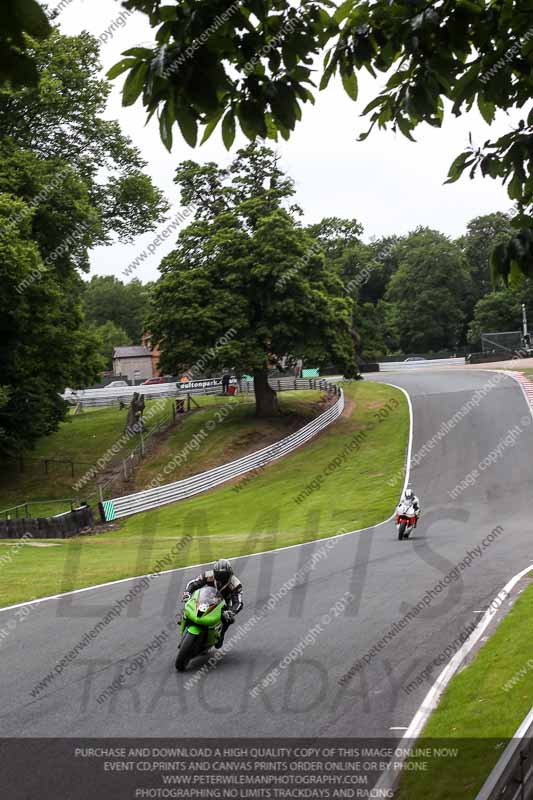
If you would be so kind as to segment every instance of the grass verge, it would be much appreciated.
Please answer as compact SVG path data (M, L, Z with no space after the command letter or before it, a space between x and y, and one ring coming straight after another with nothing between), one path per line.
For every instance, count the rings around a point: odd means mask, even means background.
M54 501L79 496L72 485L123 435L128 411L114 406L88 410L76 415L69 414L56 432L39 440L33 450L22 455L22 464L18 461L9 462L9 469L4 469L0 477L0 509L27 502L37 503L31 509L32 516L55 514L67 509L65 505ZM145 413L150 413L149 429L171 415L171 399L159 403L155 400L146 402ZM139 443L139 436L132 436L124 447L122 453L114 459L119 460ZM43 459L61 459L74 462L74 477L70 465L50 462L46 473ZM94 483L90 481L82 491L82 499L94 489Z
M134 480L125 493L142 490L169 465L170 469L164 472L162 483L167 483L185 478L258 450L288 435L301 427L322 411L319 402L323 394L317 390L282 393L279 398L280 415L272 419L258 419L255 415L255 403L245 396L242 404L231 398L217 398L218 404L211 403L184 418L179 425L172 429L151 454L150 458L140 464ZM207 422L214 425L207 438L198 442L196 449L187 448L187 444L206 427ZM228 412L226 416L222 416L221 409L226 405Z
M533 686L533 640L531 636L531 621L533 613L533 585L528 585L494 633L479 651L472 663L453 678L422 733L418 746L430 746L436 742L453 746L455 740L459 748L458 758L430 761L428 771L407 772L403 774L398 794L394 796L399 800L448 800L459 796L463 800L473 800L500 757L506 745L530 710Z
M167 568L209 561L221 554L230 557L281 547L375 524L390 516L401 488L409 424L407 401L399 390L379 383L359 382L346 387L347 414L309 444L261 471L244 484L233 483L186 501L134 516L101 534L62 541L55 547L22 546L1 566L0 605L12 603L153 571L158 560L167 557L172 547L186 534L193 535ZM10 543L0 546L0 553L9 551ZM387 481L393 475L398 476L390 486Z
M218 425L202 448L188 453L186 458L166 474L163 482L170 482L247 453L279 439L301 426L320 411L316 403L322 393L316 391L285 393L279 401L284 414L272 421L257 421L254 415L253 397L246 395L225 398L212 396L194 398L200 407L188 415L178 416L176 424L152 441L150 449L130 480L122 482L120 478L121 463L139 443L139 435L129 437L102 470L93 468L114 445L121 443L128 411L117 407L91 408L78 415L70 415L57 432L40 440L34 450L23 457L22 472L17 461L0 474L0 510L30 501L31 516L46 516L56 514L68 509L69 504L60 501L70 498L97 503L96 482L103 477L107 479L118 469L119 481L111 486L107 496L130 493L145 487L174 454L178 453L207 422L215 417L218 407L227 406L232 410L222 425ZM158 423L171 419L173 398L164 398L146 402L147 428L145 439ZM74 476L70 464L48 462L46 473L44 463L36 459L61 459L74 462Z

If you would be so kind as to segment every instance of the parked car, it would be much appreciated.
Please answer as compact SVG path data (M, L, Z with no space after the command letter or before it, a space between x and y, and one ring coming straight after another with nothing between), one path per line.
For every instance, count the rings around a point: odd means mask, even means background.
M164 377L154 377L143 381L142 385L164 384L166 382L165 381Z
M117 380L109 383L105 388L112 388L127 387L129 384L124 380Z

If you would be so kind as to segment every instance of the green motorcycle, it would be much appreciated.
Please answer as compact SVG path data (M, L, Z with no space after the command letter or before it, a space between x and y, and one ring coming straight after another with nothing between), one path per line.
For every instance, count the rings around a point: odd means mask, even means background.
M190 660L205 653L219 641L222 628L222 613L226 605L224 600L213 586L204 586L194 592L186 602L180 623L180 629L182 636L178 649L175 665L178 671L184 671Z

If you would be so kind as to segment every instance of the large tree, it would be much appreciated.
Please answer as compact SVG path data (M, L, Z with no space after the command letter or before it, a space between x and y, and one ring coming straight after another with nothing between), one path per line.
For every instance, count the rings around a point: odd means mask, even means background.
M3 330L0 340L0 380L3 386L0 424L3 430L1 446L12 450L30 445L40 436L55 429L66 409L58 394L67 386L77 386L91 380L106 365L97 352L101 343L84 321L81 301L83 286L81 274L89 269L89 248L118 239L125 241L154 227L167 209L165 200L143 171L144 163L117 125L102 118L110 86L99 77L98 43L90 36L63 37L56 30L42 42L26 39L40 78L38 85L22 89L8 85L0 89L0 198L3 212L0 224L0 269L2 281Z
M399 246L399 266L390 281L386 295L387 309L387 324L403 352L435 352L445 349L455 349L463 339L465 322L464 299L469 287L469 279L464 259L459 247L440 232L425 228L419 228L404 238Z
M353 316L354 326L357 333L357 352L363 362L375 362L388 352L387 332L385 320L385 307L383 303L374 304L370 302L360 302L355 305Z
M68 179L74 173L83 183L101 222L98 236L93 232L93 245L110 243L117 236L124 242L129 242L140 233L154 229L169 205L144 171L146 164L129 138L122 133L118 122L103 118L111 88L108 81L100 77L99 44L95 38L85 33L74 37L62 36L56 29L42 42L29 40L28 48L36 62L40 78L38 86L22 89L0 88L0 131L4 147L12 150L15 160L19 151L30 151L39 160L55 166L56 173L50 186L44 189L44 198L51 192L57 198L69 190ZM31 179L26 177L26 183L19 182L17 193L31 201L35 195Z
M507 242L513 234L512 219L510 215L502 212L497 212L480 216L469 221L465 235L458 241L463 250L472 280L473 295L470 299L470 312L478 300L493 289L490 270L490 257L493 250L498 244Z
M308 231L321 245L325 255L328 260L340 274L347 287L352 280L356 282L361 271L367 263L368 257L367 248L362 241L363 226L356 219L344 219L336 217L328 217L315 224L309 226Z
M104 369L108 370L112 369L113 363L113 352L115 347L133 344L132 340L125 330L119 327L113 321L107 321L100 325L89 326L88 329L95 338L98 344L98 352L104 364Z
M54 268L44 260L42 251L33 234L33 218L36 212L21 200L0 193L0 281L2 288L2 311L0 321L0 451L12 453L32 444L36 439L53 431L65 415L66 405L58 393L68 385L75 385L93 379L96 372L104 367L104 362L97 356L97 340L81 326L82 318L76 292L81 279L71 274L66 282L58 279Z
M364 68L372 74L387 73L385 88L366 106L371 128L393 128L409 138L422 122L440 128L447 112L458 116L476 105L487 122L492 125L497 110L521 112L517 123L505 122L505 130L480 146L473 142L453 163L448 179L455 180L466 170L503 181L520 211L513 223L524 231L496 248L492 268L506 278L511 274L533 274L533 150L533 110L527 109L533 90L533 34L531 28L532 6L529 0L347 0L338 6L326 0L317 0L297 6L288 0L258 3L254 0L228 4L228 0L182 0L171 5L165 0L125 0L125 7L146 13L157 32L154 46L130 49L111 73L113 77L127 70L123 103L132 104L141 96L148 113L159 113L162 140L170 148L172 127L176 121L185 139L193 146L203 128L205 140L219 124L227 147L232 145L237 120L247 137L288 137L302 116L302 104L313 101L317 55L325 53L319 86L324 90L332 76L339 75L350 98L357 100L357 74Z
M468 329L468 342L473 349L481 350L481 334L499 332L522 332L522 304L525 303L528 311L533 311L533 286L531 280L522 279L515 285L491 292L482 297L476 305L473 316ZM502 340L502 345L506 344Z
M110 323L123 332L132 343L139 344L141 337L145 331L144 319L147 313L150 298L151 284L142 284L137 278L125 284L114 276L93 276L89 282L84 286L83 299L83 305L86 318L89 323L100 326ZM115 345L130 343L117 341Z
M386 333L384 318L385 314L382 302L392 272L397 268L397 259L395 249L398 241L397 237L389 237L366 244L361 241L363 227L356 219L324 218L320 223L309 226L308 230L321 244L328 264L339 274L343 282L344 289L352 304L353 328L357 354L364 361L373 361L379 356L387 353Z
M268 366L286 366L299 357L318 367L332 361L349 372L355 370L351 319L351 303L345 294L339 274L326 260L319 243L297 224L288 204L293 191L292 182L280 173L275 155L265 147L251 145L240 151L228 170L186 162L178 168L177 179L184 203L194 196L198 204L195 221L180 233L176 249L163 260L161 267L162 276L156 287L150 328L162 344L162 370L191 369L197 364L232 368L238 373L253 373L257 415L268 416L277 412L277 396L268 383Z

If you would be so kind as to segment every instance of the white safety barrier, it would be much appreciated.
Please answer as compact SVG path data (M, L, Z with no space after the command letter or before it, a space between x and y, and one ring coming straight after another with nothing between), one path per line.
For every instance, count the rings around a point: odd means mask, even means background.
M533 709L531 709L508 744L490 775L477 795L475 800L521 800L532 796L533 786Z
M332 386L332 390L339 395L337 401L326 411L296 432L277 442L249 455L199 474L182 480L126 496L104 501L100 504L102 519L108 521L151 509L187 498L215 487L227 481L272 462L286 455L307 442L326 428L340 416L344 408L344 394L342 389Z
M72 404L78 404L83 407L106 406L117 404L121 401L127 404L131 401L134 392L141 394L148 400L158 398L184 396L188 394L193 395L222 394L222 383L220 378L211 380L186 382L178 384L174 382L159 384L80 390L61 397ZM277 378L268 380L270 384L276 391L299 390L309 388L316 388L315 383L334 383L343 381L343 376L328 376L327 379ZM253 380L248 381L242 380L241 385L242 393L253 393ZM234 378L229 385L237 386L237 382Z
M380 362L379 367L381 372L388 371L393 371L415 369L440 367L461 366L465 366L465 357L455 357L453 358L448 358L427 360L413 361L387 362Z

